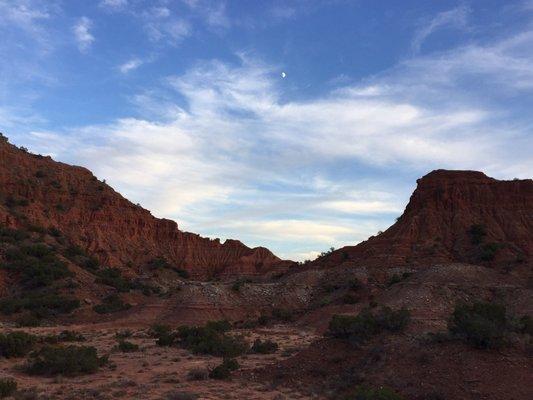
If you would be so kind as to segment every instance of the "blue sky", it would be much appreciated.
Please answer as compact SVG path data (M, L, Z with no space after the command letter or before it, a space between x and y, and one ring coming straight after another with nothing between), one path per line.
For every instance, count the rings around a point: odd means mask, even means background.
M533 1L344 1L296 0L292 1L126 0L79 1L0 0L0 128L14 143L65 162L86 166L135 203L139 202L156 216L175 219L182 229L212 237L237 238L251 246L264 245L280 256L295 259L312 258L325 248L354 244L389 226L402 211L419 177L436 168L481 170L497 179L531 178L533 170Z

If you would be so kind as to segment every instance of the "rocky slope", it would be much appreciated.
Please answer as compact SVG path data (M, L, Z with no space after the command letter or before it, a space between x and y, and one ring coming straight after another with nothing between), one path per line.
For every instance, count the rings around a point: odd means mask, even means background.
M175 221L155 218L148 211L124 198L105 183L100 181L87 169L56 162L50 158L32 154L8 143L4 136L0 140L0 225L17 228L31 226L59 229L73 244L80 246L88 253L97 257L103 265L122 268L132 275L141 271L146 264L155 259L162 258L175 267L186 270L194 277L204 279L216 276L257 275L279 268L286 268L290 263L285 263L265 248L250 248L236 240L228 240L222 243L217 239L213 240L191 233L180 231Z
M508 267L530 262L533 250L533 180L498 181L480 172L436 170L421 178L402 216L386 231L358 245L345 247L315 261L315 266L360 265L371 267L398 267L407 266L418 268L438 263L459 262Z

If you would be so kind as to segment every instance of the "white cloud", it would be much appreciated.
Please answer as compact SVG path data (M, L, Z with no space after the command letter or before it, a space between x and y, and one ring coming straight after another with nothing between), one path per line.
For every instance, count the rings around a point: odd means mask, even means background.
M138 68L143 64L143 60L136 58L134 58L120 65L118 68L121 73L126 74Z
M169 11L165 13L162 8L151 9L151 12L145 16L145 29L147 32L150 39L155 42L164 41L175 46L177 44L192 33L192 26L188 21L182 18L171 16Z
M225 3L220 1L202 0L184 0L183 2L192 10L201 17L202 21L209 27L215 30L225 30L231 26L231 21L227 14Z
M424 41L432 34L436 31L445 27L459 29L464 29L467 25L468 16L471 10L465 5L462 5L455 8L437 14L428 24L426 24L417 31L412 42L412 48L415 52L419 51Z
M22 38L27 38L31 40L33 44L38 46L33 47L33 51L47 53L52 49L53 45L45 25L59 9L54 1L44 2L37 0L2 0L0 3L0 33L4 39L0 44L0 51L12 43L10 43L9 33L11 29L16 30L16 42L19 47L24 47ZM24 36L20 35L22 31Z
M128 0L101 0L99 4L100 6L101 7L112 10L118 10L123 9L128 6Z
M83 53L87 52L95 40L94 36L91 34L90 30L92 26L92 22L89 18L85 17L81 17L73 27L73 30L78 47L79 51Z
M270 13L275 20L284 20L293 18L296 14L296 9L292 7L286 6L274 6L270 11Z

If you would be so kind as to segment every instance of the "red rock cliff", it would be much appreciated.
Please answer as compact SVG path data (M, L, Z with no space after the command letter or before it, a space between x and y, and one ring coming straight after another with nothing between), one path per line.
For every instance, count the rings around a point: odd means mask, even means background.
M175 221L155 218L146 210L128 201L106 184L100 181L87 169L56 162L49 157L34 155L13 146L0 137L0 224L16 227L30 224L46 227L56 227L74 243L84 248L106 265L127 268L132 272L139 272L147 262L157 257L163 257L177 267L185 269L197 278L206 278L218 275L257 275L287 265L265 248L250 248L235 240L228 240L224 243L179 230Z
M344 247L316 261L315 265L331 266L346 263L379 267L413 266L444 262L465 262L504 266L519 263L530 262L533 254L533 180L500 181L489 177L480 172L436 170L417 180L418 184L403 214L394 225L381 234L355 246Z

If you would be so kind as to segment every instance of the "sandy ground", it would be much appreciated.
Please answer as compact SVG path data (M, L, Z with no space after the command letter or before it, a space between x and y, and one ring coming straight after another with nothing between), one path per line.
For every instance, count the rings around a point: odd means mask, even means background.
M116 333L125 329L102 328L92 325L85 326L22 329L25 331L41 335L60 332L65 329L73 330L84 335L88 340L79 344L97 347L99 355L109 354L110 363L95 374L76 377L30 377L16 368L24 363L24 359L0 359L0 371L2 376L10 376L17 380L20 389L31 391L34 399L142 399L162 399L169 400L192 399L295 399L320 398L297 392L290 388L278 387L258 382L255 378L254 370L283 359L308 346L317 336L312 331L281 325L251 330L233 330L232 333L244 335L250 344L255 338L270 339L278 343L279 349L275 354L265 355L248 354L237 358L241 368L227 381L209 379L197 381L188 377L189 371L196 368L205 369L213 368L221 362L221 358L209 356L199 356L177 347L160 347L155 344L155 339L149 337L147 329L130 329L132 336L126 340L138 344L140 348L139 352L123 353L113 347L117 345Z

